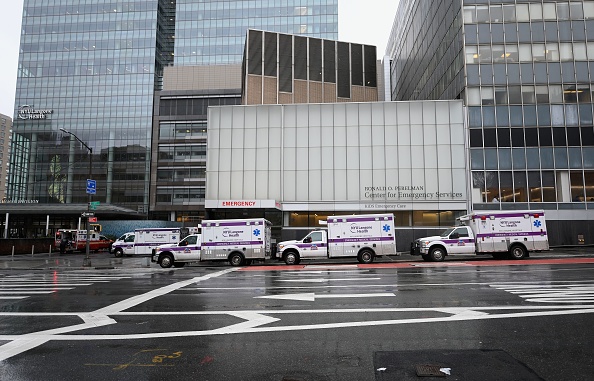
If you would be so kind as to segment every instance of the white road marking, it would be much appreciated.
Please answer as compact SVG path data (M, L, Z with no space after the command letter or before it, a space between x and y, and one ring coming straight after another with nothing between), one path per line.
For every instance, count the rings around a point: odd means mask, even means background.
M40 294L49 294L55 292L52 290L48 290L44 291L0 291L0 295L14 295L27 294L31 295Z
M157 332L140 334L100 335L71 335L41 332L33 334L41 343L51 340L62 341L113 340L128 340L217 335L310 330L392 325L483 320L586 314L594 313L594 305L586 306L503 306L456 308L394 308L360 309L314 310L283 310L227 311L209 311L183 312L173 311L160 313L156 312L122 312L111 314L115 316L132 315L145 317L152 315L158 316L169 315L227 315L251 319L244 323L234 324L226 327L202 331ZM344 322L265 327L260 326L278 320L267 315L299 314L361 313L379 312L436 312L450 314L450 316L423 318L414 318ZM17 335L0 335L0 340L18 340L24 336ZM83 329L82 325L61 329L73 331ZM479 313L489 311L511 311L507 313ZM3 345L0 349L0 360L3 359ZM24 343L30 349L34 347L28 343Z
M393 293L381 293L359 294L321 294L317 295L314 293L301 293L299 294L291 294L271 295L259 296L253 298L272 299L289 300L308 301L312 302L316 299L346 298L362 298L385 297L393 297L396 295Z
M89 313L83 313L77 314L85 323L54 329L30 333L23 335L12 336L9 343L0 346L0 361L1 361L43 344L50 340L54 340L65 333L78 331L116 323L116 321L107 316L116 313L143 303L156 297L164 295L182 287L205 280L223 275L238 269L237 267L229 269L179 282L157 289L141 295L135 296L111 305ZM248 325L239 325L239 329L249 329ZM260 318L259 322L267 321L272 318L266 318L268 319Z
M450 266L455 267L470 266L474 266L474 264L463 262L448 263L446 262L440 262L439 264L433 263L411 263L410 265L413 267L446 267Z
M92 283L76 283L54 282L48 282L50 281L42 283L36 282L27 282L27 284L15 283L5 284L1 284L0 282L0 287L12 287L16 285L20 286L41 287L45 286L49 287L54 286L86 286L94 284Z
M491 285L491 287L505 291L518 296L529 302L540 303L590 303L594 301L594 285L591 281L588 283L572 283L568 282L551 285L549 282L540 284L525 284L503 285Z
M321 275L319 274L338 273L347 273L364 275L360 273L369 273L369 270L365 269L356 269L350 270L346 269L348 270L315 270L317 271L309 270L303 270L296 272L289 272L283 273L283 275L296 276L310 274Z
M0 291L46 291L50 290L50 287L44 288L6 288L0 287ZM51 291L60 290L71 290L74 288L70 287L51 287ZM17 286L20 287L24 287L22 286Z
M377 277L375 278L346 278L340 279L336 278L315 278L293 279L281 279L278 281L283 282L293 282L316 283L322 283L340 281L360 281L375 280L379 280L382 278Z
M532 305L522 306L461 307L417 308L383 308L296 310L192 311L144 312L135 312L126 310L154 298L168 294L183 287L223 275L238 269L233 268L175 283L122 301L91 312L68 313L34 313L0 312L0 316L79 316L85 323L21 335L0 335L0 340L7 340L11 342L0 346L0 361L18 354L51 340L62 341L111 340L127 340L218 335L292 331L364 327L407 324L421 324L426 323L536 317L569 315L594 313L594 303L585 305L537 306ZM225 315L241 318L246 321L216 329L200 331L158 332L134 334L108 335L96 334L90 335L69 333L115 323L114 316L165 316L167 315L206 315L210 316ZM306 314L342 314L363 313L368 314L385 312L401 313L424 312L432 312L448 316L443 316L378 320L351 321L334 323L265 326L270 323L281 321L280 317L275 316ZM409 286L427 286L422 284L414 285L400 285L400 289ZM499 284L494 288L506 286ZM533 287L541 287L537 283ZM476 285L478 283L465 283Z
M0 296L0 300L9 300L24 299L28 297L26 296Z

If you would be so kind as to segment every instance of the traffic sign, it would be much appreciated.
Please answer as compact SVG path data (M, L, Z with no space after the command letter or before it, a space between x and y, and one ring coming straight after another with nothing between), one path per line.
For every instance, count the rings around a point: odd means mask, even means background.
M89 223L97 223L98 220L97 217L89 217L88 220Z
M100 204L100 202L98 201L91 201L93 202L89 202L89 208L92 210L96 210L97 208Z
M83 212L82 215L82 217L94 217L94 212Z
M89 194L96 194L96 181L91 179L87 179L86 193Z

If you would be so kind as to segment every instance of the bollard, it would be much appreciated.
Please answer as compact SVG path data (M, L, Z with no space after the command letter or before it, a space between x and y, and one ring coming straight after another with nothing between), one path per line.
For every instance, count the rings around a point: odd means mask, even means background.
M52 245L50 245L49 248L49 256L51 259L52 249Z
M34 245L32 245L32 256L33 258L34 250Z
M14 246L12 246L12 261L14 261Z

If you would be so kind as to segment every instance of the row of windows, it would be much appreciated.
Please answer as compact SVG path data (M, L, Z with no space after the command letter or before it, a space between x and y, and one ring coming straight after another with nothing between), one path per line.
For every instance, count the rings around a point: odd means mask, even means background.
M491 149L471 150L471 166L472 170L481 169L493 170L498 169L504 170L519 169L566 169L570 168L575 169L585 168L590 169L594 168L594 148L589 147L577 148L551 148L543 147L541 148L535 148Z
M82 33L95 32L92 34L102 36L96 32L108 32L112 36L114 31L118 31L120 36L123 32L130 31L135 36L142 34L148 34L153 35L156 28L156 23L152 16L144 20L134 20L118 21L98 20L99 18L93 17L85 22L77 22L73 23L69 22L54 23L53 20L24 18L22 27L23 35L28 36L32 35L49 36L56 34L62 34L71 35L70 38L75 38L82 35ZM79 36L73 33L81 33ZM42 20L45 22L40 24Z
M207 136L207 129L206 122L184 123L169 123L161 122L159 128L159 139L198 139L203 138L204 140Z
M249 20L257 18L266 19L266 18L273 19L286 18L297 22L310 20L313 18L307 16L323 16L327 15L331 18L338 13L337 6L291 7L271 7L240 9L209 10L210 7L206 6L200 10L188 11L180 10L178 20L228 20L231 22L236 19L241 20Z
M218 44L213 41L210 46L204 46L200 47L195 44L192 46L184 47L176 46L174 55L184 57L197 56L201 56L205 55L209 56L222 55L235 55L241 58L240 54L243 49L243 43L239 44ZM208 45L208 41L203 41L203 45Z
M328 3L332 5L320 5L320 1L303 1L303 6L273 6L279 4L274 2L262 3L256 6L252 0L251 5L246 7L244 2L238 1L225 2L222 8L220 2L204 2L181 5L179 11L179 18L184 20L207 19L213 19L218 20L230 18L242 18L246 19L251 18L271 18L287 16L328 15L334 15L338 14L338 7L335 0Z
M80 50L91 54L96 50L104 50L109 49L113 50L155 48L155 38L135 38L119 39L111 37L113 38L109 40L79 41L65 41L52 43L50 42L26 43L21 43L21 53L33 53L37 52L41 53L48 52L70 52Z
M478 46L468 45L465 48L467 64L484 63L526 62L555 61L583 61L594 60L594 42L584 43L575 42L572 43L522 44L490 45L482 45Z
M557 177L558 173L551 171L538 172L534 171L515 171L511 172L477 171L472 173L473 179L473 188L479 191L483 202L491 202L495 199L499 202L564 202L560 199L561 191L561 184ZM572 202L594 201L594 171L570 171L571 197Z
M78 1L73 4L49 6L47 2L43 5L31 4L30 2L24 9L24 16L40 16L63 15L73 15L99 13L111 14L121 12L133 12L152 11L156 10L157 1L132 1L124 2L120 1L108 2L95 2L92 4L85 4L81 1Z
M570 126L590 126L593 124L592 113L592 104L578 105L550 105L545 105L503 106L468 107L469 123L469 128L504 126L520 127L527 126L551 126L555 127Z
M90 63L80 63L80 61L72 61L68 63L64 63L64 66L59 66L59 62L47 62L42 65L31 62L22 66L18 73L18 77L32 77L36 78L43 77L61 77L107 75L125 75L142 73L147 74L154 73L154 64L141 63L137 64L125 63L121 63L121 59L114 59L109 63L98 64Z
M455 224L456 218L465 213L461 211L442 211L420 210L418 211L387 211L394 214L394 223L396 227L421 226L451 226ZM337 211L333 212L325 211L311 211L309 212L294 212L289 214L289 227L311 227L316 228L320 226L320 221L325 221L330 216L343 215L347 216L361 213L361 211Z
M203 204L205 197L205 191L204 187L188 188L170 188L158 187L156 195L156 201L158 205L168 204L173 205L200 203Z
M497 87L487 86L467 88L466 92L467 96L467 105L471 106L478 105L526 104L545 103L590 103L594 98L594 89L589 85L539 85L535 86L519 86Z
M176 115L174 116L197 115L206 115L209 106L239 105L241 102L241 98L237 96L231 97L194 98L166 99L161 99L159 107L159 116L169 116Z
M226 11L237 9L269 9L278 3L270 0L202 0L198 1L185 2L179 5L179 12L189 12L203 9L212 10ZM310 6L333 6L336 11L337 9L337 0L301 0L299 1L283 1L285 8L291 10Z
M489 5L464 6L464 23L489 23L534 21L549 20L590 19L594 19L594 3L587 1L574 1L572 2L519 4L503 5L499 4Z
M17 91L17 99L26 100L28 104L33 100L41 102L47 107L49 102L44 100L50 99L55 113L66 114L70 117L81 110L76 110L76 106L99 107L107 105L151 106L153 92L149 86L153 83L154 76L145 75L146 83L129 83L128 76L121 76L81 78L73 77L68 78L72 86L55 87L63 83L60 77L50 77L42 79L20 79L21 86ZM16 103L19 105L24 103Z
M524 43L537 42L555 42L562 41L566 42L591 40L589 41L594 41L594 20L586 21L563 21L541 22L510 24L475 24L465 25L464 31L466 44L487 44L515 43L520 42Z
M187 168L169 169L157 169L157 181L188 181L192 180L194 181L198 180L205 181L206 170L204 167L200 168L193 168L185 167Z
M474 129L470 129L470 147L540 147L563 146L594 146L594 128L590 126L588 127L557 127L553 128L549 127L531 128L496 128Z
M164 146L159 146L158 157L159 162L168 162L187 161L200 159L204 160L206 157L206 144L197 144L193 145L186 145Z

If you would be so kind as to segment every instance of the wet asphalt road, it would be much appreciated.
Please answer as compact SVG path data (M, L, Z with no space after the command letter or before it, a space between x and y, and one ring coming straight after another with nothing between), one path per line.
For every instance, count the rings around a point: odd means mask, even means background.
M154 266L144 268L136 257L118 266L83 269L57 261L33 268L0 266L0 380L64 379L69 380L159 380L168 379L293 381L310 380L427 380L444 378L419 378L416 370L449 372L448 380L580 380L594 379L594 260L588 255L562 257L541 256L520 262L473 260L449 260L443 263L426 263L415 258L360 267L352 263L307 264L287 270L284 266L257 266L234 268L221 264L167 270ZM106 258L93 257L96 265Z

